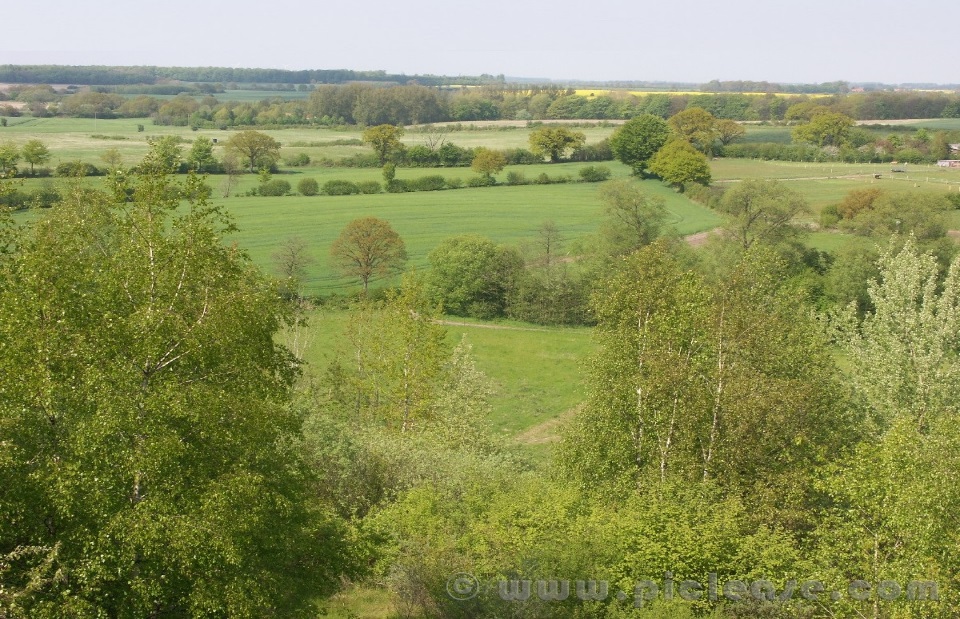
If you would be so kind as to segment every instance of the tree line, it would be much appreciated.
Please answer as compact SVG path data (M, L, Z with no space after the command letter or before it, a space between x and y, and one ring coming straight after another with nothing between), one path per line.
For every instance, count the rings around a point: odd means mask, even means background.
M356 81L381 82L402 84L412 82L428 85L461 84L478 84L498 80L493 76L462 76L452 77L425 75L389 74L381 70L362 71L343 69L286 70L280 69L215 67L101 66L27 65L0 64L0 82L34 84L119 85L154 84L169 80L188 82L228 83L309 84L335 84Z
M44 86L13 89L11 97L29 103L33 114L107 118L120 117L152 117L157 124L205 127L224 127L254 125L344 125L409 124L495 120L587 119L600 120L624 120L646 113L667 118L688 108L703 108L718 118L739 121L793 122L805 106L817 105L859 120L885 120L911 118L960 118L960 95L937 92L906 91L902 92L880 91L827 96L725 93L701 94L637 94L621 93L584 96L571 89L551 87L530 88L493 85L453 90L407 82L390 86L365 83L322 84L313 88L307 100L264 99L258 103L219 101L211 94L198 97L194 86L183 86L189 93L168 101L144 95L132 99L116 93L89 91L61 95ZM8 108L5 115L19 115L18 110Z

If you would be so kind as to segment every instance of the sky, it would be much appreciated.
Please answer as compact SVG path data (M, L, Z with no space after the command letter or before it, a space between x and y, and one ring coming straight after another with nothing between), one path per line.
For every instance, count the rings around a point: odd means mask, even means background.
M0 39L0 64L211 66L311 69L383 70L389 73L454 75L502 74L513 77L598 81L623 80L703 83L713 79L805 83L834 81L900 83L960 83L960 69L955 59L955 30L960 21L960 3L949 0L809 0L787 3L764 0L680 1L620 0L485 0L481 1L433 0L381 1L273 0L268 3L170 0L152 3L93 0L45 0L41 2L11 2L0 14L4 25Z

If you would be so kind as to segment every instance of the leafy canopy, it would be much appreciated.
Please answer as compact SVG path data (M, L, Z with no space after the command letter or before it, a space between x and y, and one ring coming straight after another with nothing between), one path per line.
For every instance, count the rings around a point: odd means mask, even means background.
M0 562L4 569L0 616L310 616L313 597L330 591L347 557L339 526L311 496L311 476L295 450L301 423L286 405L298 367L289 351L276 344L273 336L288 320L286 304L241 251L222 242L232 226L219 209L204 202L200 178L191 175L183 184L172 181L163 154L154 148L131 177L112 176L108 193L90 189L77 180L62 203L16 236L16 251L0 255L0 301L5 309L0 326L0 487Z

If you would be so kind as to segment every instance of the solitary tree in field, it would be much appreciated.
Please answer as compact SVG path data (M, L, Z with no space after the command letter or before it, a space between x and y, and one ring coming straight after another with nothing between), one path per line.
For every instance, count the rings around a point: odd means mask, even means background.
M544 126L533 131L529 137L530 148L534 154L542 156L549 156L551 163L559 162L568 150L575 150L583 146L587 137L581 132L572 131L565 127L550 127Z
M693 182L705 185L709 184L711 177L710 167L705 155L696 149L688 141L677 139L668 143L656 153L649 163L649 169L663 180L682 189L684 184Z
M664 200L658 196L651 195L642 190L638 183L629 179L618 179L602 184L598 194L604 205L606 219L601 226L602 237L608 246L607 251L612 255L627 255L653 242L661 233L667 213Z
M793 139L798 142L807 142L820 147L827 146L840 146L846 143L851 129L855 123L853 119L843 114L826 111L816 111L809 122L798 126L792 132Z
M383 277L401 271L407 258L404 242L386 221L372 217L354 219L344 229L331 246L330 253L334 265L343 275L357 277L362 281L365 294L370 281L375 277Z
M258 167L270 167L279 156L280 143L270 136L261 132L250 130L237 132L227 140L225 145L228 150L249 163L250 172L256 172Z
M370 127L362 133L362 140L366 143L370 144L376 153L380 165L384 166L390 158L393 153L399 151L402 147L400 140L404 132L404 128L388 124L382 124L376 126Z
M769 244L776 244L802 234L803 228L793 224L794 217L808 211L809 207L802 196L779 181L773 180L752 179L738 183L726 192L720 202L718 209L731 217L726 229L727 234L744 249L748 249L757 241Z
M718 119L714 127L717 138L722 146L728 145L744 136L746 131L740 123L729 119Z
M191 168L201 173L209 170L216 164L216 160L213 154L213 142L208 138L201 136L195 139L191 148L187 156L187 160Z
M667 141L670 134L669 125L661 118L648 113L630 120L614 132L610 139L610 147L616 159L631 167L636 176L642 176L649 160Z
M474 158L472 162L471 167L474 171L480 174L489 181L492 181L492 176L502 171L506 164L506 157L501 153L484 147L480 147L475 150Z
M36 139L32 139L25 143L21 149L21 153L23 160L30 164L30 171L31 177L34 173L34 166L46 163L51 157L49 150L43 142Z
M119 149L114 147L106 150L100 155L100 159L107 167L108 171L115 171L121 167L123 159Z

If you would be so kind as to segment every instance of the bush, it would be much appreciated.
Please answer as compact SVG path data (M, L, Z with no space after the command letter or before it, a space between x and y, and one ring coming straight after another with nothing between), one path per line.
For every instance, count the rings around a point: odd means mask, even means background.
M820 161L827 160L831 158L814 146L798 144L766 143L743 143L741 144L733 144L725 146L723 150L723 156L734 158L753 158L765 160L796 161Z
M613 153L609 143L609 139L606 138L595 144L586 145L581 148L574 151L570 157L571 161L581 162L602 161L610 161L614 159Z
M530 165L542 163L542 158L536 155L527 149L519 148L514 148L501 151L505 158L508 165Z
M458 189L464 187L464 181L458 177L447 179L447 184L448 188L453 189ZM957 207L960 208L960 206Z
M347 157L335 160L325 159L324 164L330 167L367 168L377 168L381 167L380 161L375 153L357 153Z
M536 184L560 184L572 182L572 178L568 175L566 175L551 177L545 173L541 173L532 181Z
M530 182L522 172L511 171L508 172L506 177L505 184L513 186L518 185L526 185L530 183Z
M690 200L711 208L717 208L724 192L723 187L717 186L707 186L696 183L688 183L684 188L684 193Z
M583 182L600 182L608 180L611 176L611 172L610 169L604 166L587 166L579 170L579 176Z
M410 187L408 182L404 180L395 178L388 181L386 185L386 191L390 193L401 193L411 191Z
M4 194L0 194L0 206L16 210L27 208L29 206L30 200L28 195L18 190L15 190Z
M284 162L287 166L296 167L301 167L309 165L311 161L310 157L305 153L300 153L296 155L285 159L284 158Z
M917 164L925 162L926 156L918 150L913 148L905 148L896 152L895 156L897 160L902 163L906 163Z
M407 163L412 166L417 167L431 167L436 166L439 162L439 157L434 151L427 147L422 145L417 145L408 149L405 154Z
M376 181L363 181L356 183L356 184L360 194L376 194L380 193L382 189L380 183Z
M446 189L447 185L446 180L442 175L428 175L416 179L409 182L410 189L413 191L433 191Z
M824 228L831 228L835 226L840 222L841 218L836 204L831 204L822 208L820 215L820 225Z
M356 183L343 180L331 180L324 183L322 190L323 194L331 196L346 195L356 194L360 192L359 188Z
M71 162L63 162L58 164L55 169L55 174L60 177L93 176L103 175L103 171L91 164L79 161L73 161Z
M271 196L271 197L287 195L291 190L291 185L287 180L275 179L262 183L259 187L259 195L264 196Z
M436 150L436 155L440 165L448 167L465 166L471 165L474 155L473 150L459 147L448 141Z
M494 177L478 176L476 177L471 177L467 182L468 187L474 188L479 187L483 187L492 186L496 184Z
M319 191L319 184L314 178L305 178L300 180L297 187L299 193L305 196L315 196Z

